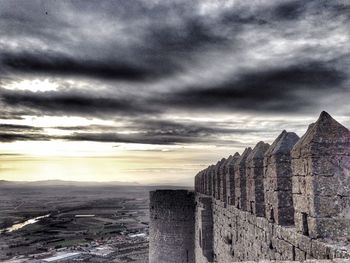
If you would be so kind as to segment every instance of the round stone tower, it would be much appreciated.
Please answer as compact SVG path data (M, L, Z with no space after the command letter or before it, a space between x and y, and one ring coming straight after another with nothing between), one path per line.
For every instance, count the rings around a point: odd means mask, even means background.
M194 192L183 190L158 190L150 192L150 225L149 256L149 263L194 263L195 261L194 257L195 205L195 197Z

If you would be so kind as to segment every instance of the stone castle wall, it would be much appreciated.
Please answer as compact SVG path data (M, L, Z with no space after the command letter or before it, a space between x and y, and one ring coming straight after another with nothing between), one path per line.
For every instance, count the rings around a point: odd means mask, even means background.
M271 145L260 141L254 148L246 148L242 154L237 153L221 160L198 173L195 177L195 195L185 192L158 191L151 193L150 256L150 263L187 262L206 263L215 262L222 263L265 260L302 261L314 259L329 260L343 258L350 259L350 131L332 118L327 112L322 112L316 123L310 125L305 135L300 138L294 133L283 131Z
M282 226L269 222L265 217L258 217L248 212L240 210L232 206L225 207L223 202L217 200L213 200L212 208L213 221L212 230L213 228L212 257L208 257L209 251L207 247L205 255L199 244L200 238L200 230L202 238L205 230L201 228L200 217L196 226L196 263L220 262L224 263L244 261L274 260L295 261L303 261L307 259L323 259L350 258L350 249L346 246L342 246L338 243L325 240L314 239L297 232L295 228ZM197 195L196 200L200 207L202 195Z
M186 190L159 190L150 192L150 218L149 251L149 263L194 263L195 251L194 247L195 227L195 197L194 192L190 192Z
M305 135L301 139L294 133L283 131L271 146L261 141L253 149L247 148L241 155L237 154L221 160L217 163L198 173L195 179L196 205L195 249L196 263L245 261L272 260L284 260L303 261L307 259L321 259L350 258L349 240L350 236L350 131L323 111L317 122L311 125Z

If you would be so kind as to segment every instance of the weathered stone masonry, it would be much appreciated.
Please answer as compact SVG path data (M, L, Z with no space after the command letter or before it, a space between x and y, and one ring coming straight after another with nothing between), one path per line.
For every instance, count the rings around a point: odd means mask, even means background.
M350 235L350 141L349 130L333 119L327 113L323 112L317 122L311 125L306 133L298 142L291 152L292 158L293 180L293 198L295 205L295 225L298 231L314 238L325 237L337 237Z
M235 205L235 164L238 160L240 157L239 153L235 153L234 156L232 156L231 160L227 167L226 182L227 180L226 184L227 194L226 193L227 203L229 205Z
M234 191L235 199L235 206L240 209L245 210L247 209L246 204L247 195L246 194L246 160L250 153L251 153L252 149L250 147L245 149L245 150L237 161L234 165L235 188L235 193Z
M247 158L246 163L246 183L247 193L246 191L247 199L247 211L258 216L265 216L265 206L264 187L264 183L263 179L264 175L264 164L263 166L264 156L265 152L267 151L270 145L263 142L259 142L254 148Z
M294 210L292 192L292 179L291 158L290 151L299 139L299 138L295 133L283 131L277 138L265 154L264 161L264 184L266 217L271 223L275 222L280 225L289 226L294 225Z
M195 215L195 201L194 192L190 192L186 190L159 190L150 192L150 230L149 263L195 263L194 259Z
M276 260L293 261L303 261L313 259L337 259L344 258L348 260L334 260L334 262L349 262L350 256L350 131L323 111L316 123L310 125L305 135L300 138L294 133L283 131L270 146L261 141L252 149L247 147L241 156L237 153L199 172L195 178L195 215L194 238L185 235L180 238L190 238L194 244L194 262L199 263L219 262L224 263L243 261ZM182 261L156 261L160 262L184 262Z

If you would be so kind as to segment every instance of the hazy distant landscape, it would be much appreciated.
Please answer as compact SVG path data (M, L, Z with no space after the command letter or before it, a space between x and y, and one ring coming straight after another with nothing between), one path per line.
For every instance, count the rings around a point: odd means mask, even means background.
M118 182L104 183L75 182L56 181L27 182L18 182L0 181L0 261L17 259L9 262L34 262L57 255L69 255L77 252L76 260L84 260L84 262L148 262L148 224L149 220L148 197L150 190L162 187L142 186L137 184L125 185L118 185ZM21 227L20 223L43 216L45 217Z

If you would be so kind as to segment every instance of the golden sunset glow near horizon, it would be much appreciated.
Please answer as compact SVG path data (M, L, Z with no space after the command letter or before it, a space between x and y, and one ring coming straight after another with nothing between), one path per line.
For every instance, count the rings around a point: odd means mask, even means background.
M304 134L309 124L315 121L322 110L326 110L341 123L350 128L349 82L350 70L350 33L348 28L350 4L343 1L275 1L270 0L252 1L235 0L229 1L168 1L138 0L134 1L106 1L101 2L71 1L0 1L0 180L21 181L58 180L81 181L110 181L137 182L143 184L163 184L192 185L196 173L222 158L256 145L261 140L270 143L284 130L295 132L300 136Z

